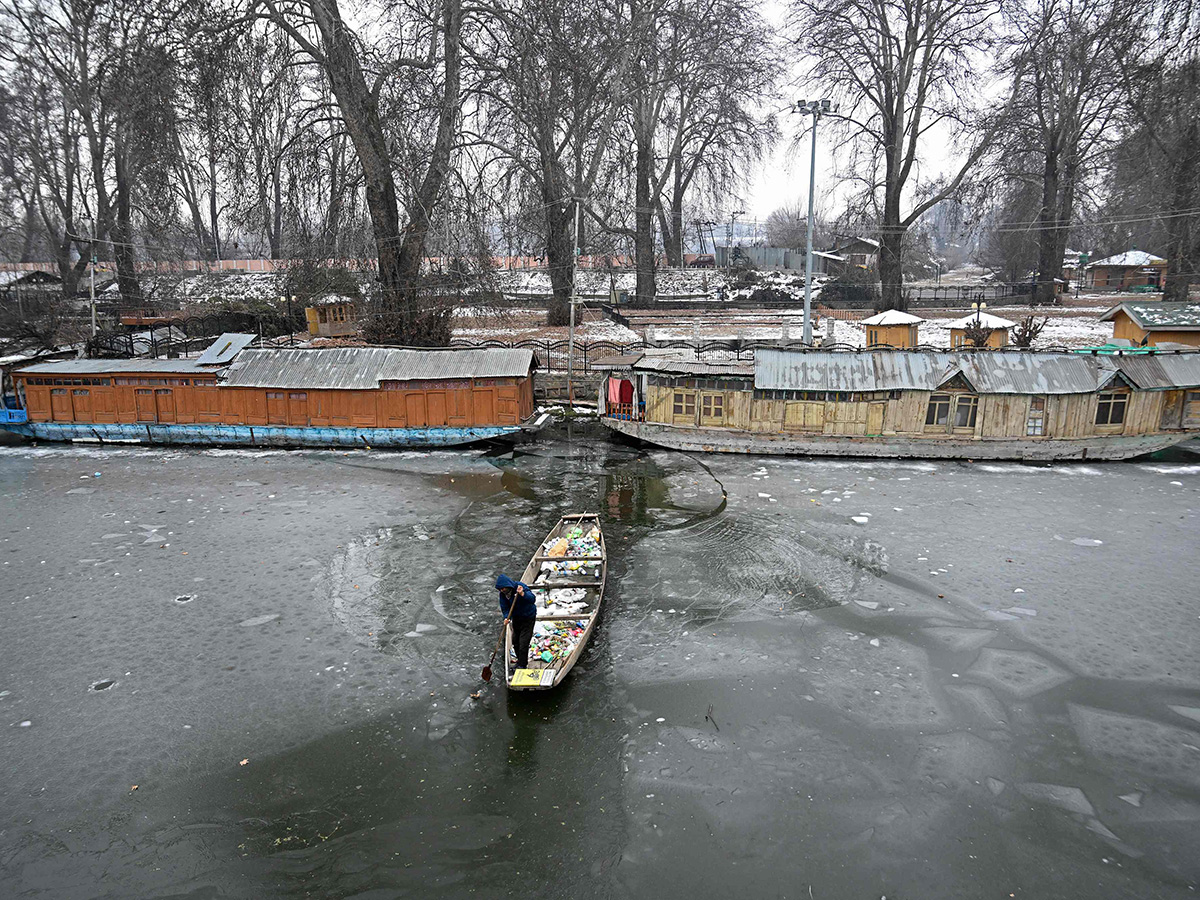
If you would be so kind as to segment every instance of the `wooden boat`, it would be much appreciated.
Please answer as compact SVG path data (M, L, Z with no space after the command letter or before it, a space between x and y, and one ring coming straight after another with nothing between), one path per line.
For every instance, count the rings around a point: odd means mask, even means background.
M533 642L530 649L529 668L516 670L512 657L513 632L510 624L505 630L505 663L506 685L513 690L547 690L562 682L583 653L598 619L607 575L607 554L598 514L586 513L563 516L539 546L519 580L532 587L539 600L539 613ZM544 605L564 596L557 591L571 591L587 608L562 615L546 609ZM539 638L553 638L553 631L561 636L554 642L562 652L548 651L552 659L544 660L538 650ZM582 555L571 555L569 547L573 543L577 548L581 542L597 548ZM583 541L570 539L577 528L584 537ZM595 541L587 540L586 536L595 534Z

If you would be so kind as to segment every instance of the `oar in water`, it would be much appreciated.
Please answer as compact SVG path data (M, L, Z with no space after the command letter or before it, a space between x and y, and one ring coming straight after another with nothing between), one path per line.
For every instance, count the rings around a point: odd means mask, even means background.
M504 639L511 616L511 608L515 608L515 599L514 597L513 607L510 608L510 616L506 617L502 625L498 639L488 664L483 669L481 675L482 679L486 682L490 682L492 675L492 664L497 654Z

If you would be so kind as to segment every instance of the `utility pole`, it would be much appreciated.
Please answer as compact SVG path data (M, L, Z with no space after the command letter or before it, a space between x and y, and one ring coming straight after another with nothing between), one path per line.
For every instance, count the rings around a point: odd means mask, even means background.
M95 268L97 260L95 249L95 219L89 217L91 236L89 243L90 265L89 263L90 279L90 303L91 325L91 334L94 338L98 332L97 323L97 318L95 296Z
M814 219L815 185L816 141L817 122L822 113L829 113L835 109L829 99L807 101L798 101L797 110L803 114L810 114L812 118L810 176L808 203L807 246L805 280L803 327L802 343L808 346L812 344L811 304L811 286L813 262L813 241Z
M745 210L733 210L730 214L729 238L727 256L727 276L731 275L732 269L732 257L734 246L734 229L737 216L745 214Z
M571 287L569 301L569 341L568 364L568 405L574 407L573 389L576 304L576 278L579 253L580 211L580 205L579 198L571 198L575 204L575 209L573 219L573 246L571 268Z

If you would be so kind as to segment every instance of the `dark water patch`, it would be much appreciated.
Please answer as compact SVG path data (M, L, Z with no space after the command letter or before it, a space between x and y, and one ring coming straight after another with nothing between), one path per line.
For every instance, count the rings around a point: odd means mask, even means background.
M97 692L109 690L118 683L113 679L104 679L92 683L90 686L90 690Z

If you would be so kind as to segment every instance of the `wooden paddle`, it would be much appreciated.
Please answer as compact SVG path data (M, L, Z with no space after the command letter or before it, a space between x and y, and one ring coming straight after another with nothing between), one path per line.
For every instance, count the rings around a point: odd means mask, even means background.
M490 682L492 675L492 664L503 642L511 616L511 609L515 608L515 596L512 607L510 607L510 616L506 617L502 625L498 639L488 664L484 667L481 673L482 680L486 682Z

